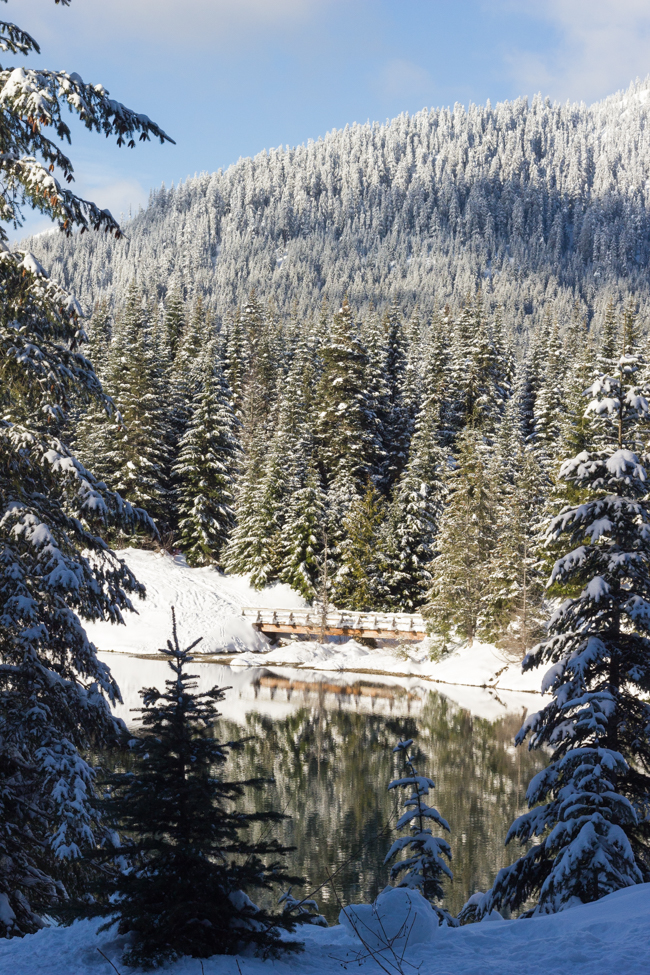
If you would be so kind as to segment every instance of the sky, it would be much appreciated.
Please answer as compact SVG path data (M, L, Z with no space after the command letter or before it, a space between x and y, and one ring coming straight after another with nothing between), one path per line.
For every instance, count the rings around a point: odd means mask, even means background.
M268 148L301 143L352 122L382 121L400 114L443 105L496 102L538 92L555 100L593 102L650 73L650 2L646 0L242 0L74 0L65 8L50 0L10 0L0 14L30 32L40 44L41 54L28 57L26 64L78 72L86 82L101 82L114 98L157 121L177 144L139 143L135 150L121 149L74 124L71 154L76 174L75 190L119 217L146 205L150 189L204 171L212 172ZM13 238L46 229L49 222L36 214ZM18 57L3 55L2 67L23 63Z

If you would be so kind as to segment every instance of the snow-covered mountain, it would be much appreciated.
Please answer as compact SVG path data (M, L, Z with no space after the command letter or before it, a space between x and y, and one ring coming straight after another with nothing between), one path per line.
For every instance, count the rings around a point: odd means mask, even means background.
M418 302L425 314L434 304L459 303L480 280L491 305L501 303L511 324L525 330L542 316L549 301L560 319L570 314L576 302L587 318L601 310L609 295L634 291L644 305L648 291L647 265L650 254L650 133L648 127L650 78L591 106L554 104L540 97L490 105L426 110L381 124L352 125L309 144L264 151L217 173L198 175L175 187L152 192L149 205L126 226L127 239L117 242L102 233L80 237L42 236L28 244L54 276L73 288L88 308L102 294L120 300L134 277L152 294L163 299L172 278L180 276L189 293L196 289L208 297L219 315L229 312L253 286L263 298L274 298L280 310L316 314L323 296L336 303L347 290L353 308L362 309L371 301L380 307L395 297L407 312Z

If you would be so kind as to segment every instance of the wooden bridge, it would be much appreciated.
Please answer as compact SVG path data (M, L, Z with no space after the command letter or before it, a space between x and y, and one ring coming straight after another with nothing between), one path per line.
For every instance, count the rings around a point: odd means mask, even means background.
M324 615L322 611L311 609L272 609L252 607L244 607L241 615L250 621L255 628L269 635L280 634L337 635L407 641L421 641L427 634L425 622L420 614L360 613L330 609Z

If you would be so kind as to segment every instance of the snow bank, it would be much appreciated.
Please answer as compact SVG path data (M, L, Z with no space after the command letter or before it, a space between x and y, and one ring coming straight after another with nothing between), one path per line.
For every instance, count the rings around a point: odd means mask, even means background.
M171 631L171 606L175 606L181 642L188 643L202 635L203 640L197 653L237 653L243 650L262 650L268 646L266 639L247 621L241 617L241 607L248 606L303 608L306 602L289 586L277 584L260 592L251 589L246 578L241 576L223 576L213 568L190 568L183 557L134 549L127 549L117 552L146 587L147 599L133 601L138 614L126 613L124 626L104 622L85 624L88 636L100 650L137 654L156 654L159 647L165 645Z
M593 904L575 907L560 914L527 920L469 925L458 929L436 928L427 939L426 915L418 913L418 932L406 946L401 970L426 975L599 975L648 975L650 953L650 884L645 884L614 893ZM31 975L111 975L113 969L96 949L100 948L124 975L127 971L120 961L124 941L110 932L96 933L101 922L78 922L68 928L49 928L24 938L0 942L0 971ZM329 928L307 928L299 933L306 946L302 954L274 961L248 957L215 957L203 961L204 975L309 975L338 975L350 966L364 975L375 975L382 970L377 961L368 955L347 925L340 924ZM198 959L186 958L164 968L167 975L199 975L202 966ZM401 917L397 908L389 921L392 933ZM358 907L354 911L363 914L365 908ZM401 957L402 945L395 954Z
M388 673L398 676L415 676L445 684L464 685L508 692L540 694L542 675L540 671L522 673L520 663L509 661L495 646L477 641L472 647L464 646L434 663L430 658L430 644L428 640L412 645L404 644L395 649L364 647L352 639L343 644L325 644L294 641L290 644L264 652L250 652L242 654L232 661L233 666L265 666L274 665L304 667L314 670L343 671L353 670L357 672L372 671Z

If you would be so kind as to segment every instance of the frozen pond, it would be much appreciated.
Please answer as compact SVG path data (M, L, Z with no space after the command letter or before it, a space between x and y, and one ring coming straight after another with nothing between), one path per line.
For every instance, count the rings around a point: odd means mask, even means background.
M423 681L273 668L245 669L210 663L196 663L192 668L203 691L215 685L232 687L221 706L223 739L254 735L242 751L233 753L228 767L233 777L273 776L275 784L249 798L250 808L275 808L291 817L277 832L278 839L297 848L288 861L289 871L306 877L309 891L350 860L335 877L337 893L343 904L370 900L388 883L388 871L382 862L392 840L384 828L395 821L395 797L385 791L397 771L391 749L399 736L415 737L422 754L418 770L436 780L432 802L451 825L454 881L448 884L447 904L455 913L474 890L488 888L497 870L516 857L518 848L504 849L503 841L513 817L525 808L525 790L530 779L545 763L544 755L513 747L513 738L526 711L509 712L507 706L484 691L473 690L473 698L458 703ZM169 673L165 661L102 653L117 679L126 703L117 712L131 725L137 716L129 709L138 707L141 686L162 686ZM315 896L330 921L339 914L335 894L328 885Z

